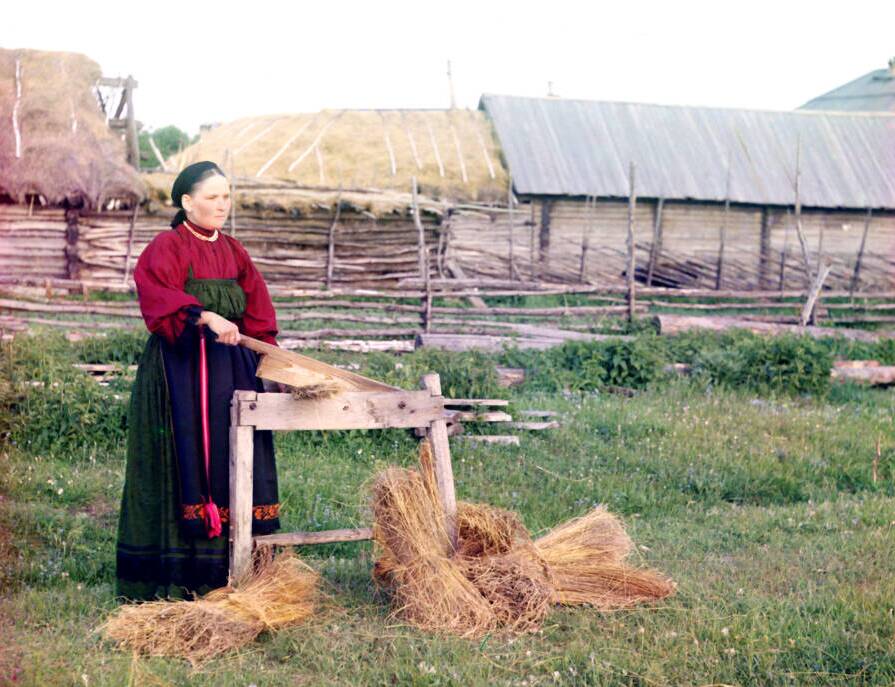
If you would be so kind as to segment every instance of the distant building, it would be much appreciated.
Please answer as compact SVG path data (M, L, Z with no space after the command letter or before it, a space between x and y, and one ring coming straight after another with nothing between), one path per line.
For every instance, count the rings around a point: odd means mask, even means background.
M810 265L817 265L819 251L834 262L828 285L838 289L850 284L865 228L869 226L860 275L863 284L890 288L895 280L895 113L786 112L485 95L479 104L491 120L518 200L530 203L531 247L517 246L514 259L540 263L535 268L544 278L573 279L604 283L622 279L625 265L630 162L636 164L636 279L659 286L762 289L801 288L805 282L804 261L793 218L797 149L803 227ZM476 237L463 235L457 226L457 244L471 243ZM521 230L515 236L527 241Z
M888 62L888 68L875 70L809 101L800 107L801 110L816 110L862 112L895 112L895 56Z

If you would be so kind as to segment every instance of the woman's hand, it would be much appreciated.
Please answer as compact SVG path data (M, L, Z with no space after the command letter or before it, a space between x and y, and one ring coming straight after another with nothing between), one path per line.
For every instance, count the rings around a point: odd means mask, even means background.
M229 345L238 345L240 338L239 330L236 324L228 320L213 312L205 310L201 312L198 322L207 326L217 335L217 341Z

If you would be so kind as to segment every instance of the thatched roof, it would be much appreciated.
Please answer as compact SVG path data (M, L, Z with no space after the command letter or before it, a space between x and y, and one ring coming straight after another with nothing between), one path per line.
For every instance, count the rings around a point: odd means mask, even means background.
M109 129L92 90L101 73L99 66L87 57L74 53L0 49L0 192L22 203L28 194L39 194L50 204L58 204L65 200L80 201L95 209L111 197L142 197L144 192L137 174L126 162L124 145Z
M237 214L247 213L264 217L270 217L286 215L297 218L334 213L337 199L343 213L353 212L374 219L391 218L412 218L412 194L395 191L384 191L349 189L344 190L300 187L290 182L266 182L251 178L236 177L234 198ZM171 206L170 191L176 175L172 173L147 173L142 176L149 192L150 200L166 206ZM441 217L447 208L445 203L420 195L418 201L421 213L433 217Z
M168 161L169 168L175 171L192 162L209 159L229 168L231 155L234 175L256 178L289 180L303 186L367 188L405 192L411 190L411 177L416 176L421 192L433 198L457 200L492 201L506 197L506 175L490 123L482 112L466 110L325 110L312 114L289 114L244 118L203 131L199 141Z

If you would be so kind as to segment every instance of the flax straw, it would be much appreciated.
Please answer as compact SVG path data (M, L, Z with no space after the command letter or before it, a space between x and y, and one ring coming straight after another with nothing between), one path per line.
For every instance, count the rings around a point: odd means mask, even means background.
M196 667L228 651L249 644L263 631L273 631L302 621L313 613L318 597L319 575L290 553L282 553L276 557L263 560L238 588L225 587L211 591L203 597L190 601L159 601L122 605L100 629L110 639L138 654L183 657Z
M425 440L420 446L420 471L389 467L373 481L374 538L381 552L373 571L375 581L393 592L396 615L423 630L473 637L498 629L516 633L537 630L554 604L587 604L606 611L662 598L674 592L674 583L655 571L639 569L624 562L634 548L620 521L601 507L561 525L534 542L517 514L484 504L457 503L458 546L452 551L435 482L431 449Z

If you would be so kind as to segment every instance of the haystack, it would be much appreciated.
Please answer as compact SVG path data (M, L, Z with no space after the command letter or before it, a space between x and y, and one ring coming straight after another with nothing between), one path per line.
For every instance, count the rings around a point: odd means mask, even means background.
M546 618L552 604L587 604L604 611L666 597L674 592L674 583L656 571L636 568L625 560L634 547L619 520L602 508L561 525L534 542L516 513L482 504L458 503L457 520L458 543L455 551L451 546L433 476L431 452L427 442L420 444L420 470L389 468L375 479L372 494L374 539L382 552L373 569L375 581L393 591L396 615L424 630L475 637L496 629L517 632L535 631Z
M0 49L0 117L4 123L0 130L0 192L23 204L29 194L41 195L47 204L55 205L67 200L95 209L111 197L140 200L146 193L135 170L127 164L124 143L111 132L99 107L93 88L102 73L99 66L84 55L73 53Z

